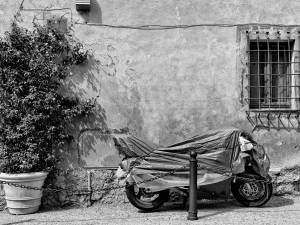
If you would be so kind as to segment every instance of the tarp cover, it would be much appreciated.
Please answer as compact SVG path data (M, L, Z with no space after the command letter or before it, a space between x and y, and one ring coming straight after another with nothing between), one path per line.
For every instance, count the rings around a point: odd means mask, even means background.
M130 174L134 181L138 182L150 179L170 172L176 170L174 174L161 177L161 178L139 184L139 187L149 188L156 191L168 188L189 185L189 165L190 153L192 150L197 152L198 168L198 186L219 182L230 178L227 174L237 174L243 172L245 160L242 158L247 155L241 152L239 137L242 136L256 145L250 135L237 129L226 129L222 130L212 131L207 134L195 136L182 142L163 148L157 148L145 143L134 136L128 135L117 135L114 139L116 145L121 153L128 158L144 156L146 157L139 160L139 164L132 169ZM261 146L258 151L256 147L253 149L256 171L266 178L269 167L269 160Z

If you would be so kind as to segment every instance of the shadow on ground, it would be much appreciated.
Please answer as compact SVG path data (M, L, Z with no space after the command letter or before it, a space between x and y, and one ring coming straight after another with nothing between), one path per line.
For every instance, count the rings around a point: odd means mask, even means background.
M266 205L262 206L264 208L269 208L280 207L289 205L293 205L294 203L294 201L291 196L273 196Z
M263 206L259 207L245 207L240 204L234 199L224 200L199 200L197 205L198 211L198 219L202 219L215 216L221 214L229 212L243 212L247 211L254 212L261 210L265 211L269 209L291 205L295 204L292 198L291 200L291 196L287 197L281 196L273 196L268 203ZM186 211L186 217L188 214L188 203L184 204L183 202L175 202L177 203L168 202L158 210L155 212L181 212ZM139 211L141 214L145 212ZM204 212L202 215L201 211Z
M197 207L198 205L198 210L207 210L212 209L221 210L221 213L238 209L247 208L238 203L236 200L232 199L227 199L229 200L198 200ZM291 196L273 196L264 206L258 207L248 207L250 210L250 208L254 209L265 208L270 208L281 207L290 205L294 205L294 201ZM169 212L176 211L187 211L188 209L188 203L178 202L169 202L167 203L166 203L159 209L155 212L171 211ZM138 212L142 213L146 212L140 211Z

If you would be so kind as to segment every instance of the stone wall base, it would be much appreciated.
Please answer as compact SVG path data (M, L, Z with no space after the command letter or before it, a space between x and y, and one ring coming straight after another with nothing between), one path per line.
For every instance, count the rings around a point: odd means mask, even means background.
M82 169L75 170L69 171L58 176L55 182L55 186L56 186L66 189L61 191L44 191L42 202L42 206L44 209L64 207L70 206L71 207L85 207L90 206L95 203L100 204L110 204L119 205L129 203L123 187L119 189L113 189L121 184L116 179L112 170L91 170L92 176L91 182L92 192L89 190L88 183L88 174L86 170ZM300 165L296 165L292 167L285 168L275 172L270 172L273 180L273 195L300 195ZM5 206L4 191L0 184L0 210L4 210ZM110 190L100 191L104 188L107 189L113 188ZM174 197L178 200L179 196ZM170 195L173 198L174 193Z
M271 174L273 182L273 194L276 195L300 195L300 165L295 165L293 166L284 168L279 171L275 172L271 172Z
M74 170L57 176L54 186L64 188L60 191L54 191L49 190L44 192L43 201L43 207L48 208L58 207L73 206L89 206L96 202L103 204L120 204L128 202L124 191L124 187L117 189L114 188L121 186L120 185L114 175L114 170L90 170L91 176L90 183L91 185L89 189L88 171L83 169L78 170Z

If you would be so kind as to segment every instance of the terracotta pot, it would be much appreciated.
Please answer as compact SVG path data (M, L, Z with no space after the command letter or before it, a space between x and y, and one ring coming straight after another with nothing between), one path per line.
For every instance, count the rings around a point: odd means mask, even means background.
M4 184L5 197L8 209L11 214L27 214L37 212L41 204L42 190L35 190L12 186L13 185ZM14 174L0 173L0 180L7 182L15 183L21 185L40 188L43 186L45 179L49 173L43 172L35 172L33 173L26 173Z

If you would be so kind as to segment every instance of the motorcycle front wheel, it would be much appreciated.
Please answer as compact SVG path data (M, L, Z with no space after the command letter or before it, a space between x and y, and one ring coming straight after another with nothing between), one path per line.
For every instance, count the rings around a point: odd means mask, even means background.
M129 201L132 205L141 210L146 211L152 211L160 207L163 203L167 201L169 196L169 191L165 190L157 192L148 192L143 188L139 188L135 185L127 185L126 188L126 194Z
M235 180L236 181L233 180L231 184L231 190L234 197L238 202L245 206L250 207L258 207L263 205L267 203L271 197L272 193L272 184L271 182L267 182L267 180L257 175L251 174L243 174L238 176Z

